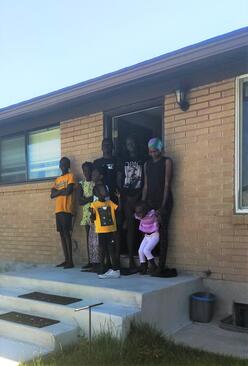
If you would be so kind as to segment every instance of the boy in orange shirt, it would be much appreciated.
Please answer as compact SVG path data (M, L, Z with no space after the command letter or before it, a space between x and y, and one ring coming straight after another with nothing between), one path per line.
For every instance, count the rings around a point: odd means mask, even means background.
M66 269L73 267L71 234L72 228L72 212L73 208L72 205L73 201L72 198L75 181L72 173L69 172L70 166L70 161L67 157L63 157L60 161L59 166L61 170L62 175L56 178L54 185L51 190L51 199L55 198L55 206L56 222L57 230L60 234L63 251L64 253L65 261L56 266L58 267L63 267Z

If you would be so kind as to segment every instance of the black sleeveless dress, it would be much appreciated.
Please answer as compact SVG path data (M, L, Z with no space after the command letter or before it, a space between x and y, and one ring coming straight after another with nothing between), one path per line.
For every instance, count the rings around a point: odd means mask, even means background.
M152 160L147 161L146 167L147 183L147 201L150 207L156 210L160 208L162 204L163 200L165 181L165 168L166 170L165 161L170 158L162 157L159 161L155 162ZM165 204L165 208L170 210L172 208L173 202L172 192L170 190Z

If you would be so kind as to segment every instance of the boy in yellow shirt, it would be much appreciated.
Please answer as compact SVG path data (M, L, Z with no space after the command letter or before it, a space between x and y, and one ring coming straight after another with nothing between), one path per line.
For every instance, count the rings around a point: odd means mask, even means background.
M73 198L72 200L74 186L75 182L73 174L69 172L70 166L70 161L67 157L63 157L60 161L59 166L63 175L57 177L51 190L51 198L55 200L55 206L56 222L57 230L60 234L63 251L64 253L65 261L56 266L58 267L63 267L66 269L73 267L72 250L72 245L71 236L72 226Z
M99 242L99 246L101 254L100 257L104 259L106 255L106 252L109 252L110 257L112 266L107 272L98 276L98 277L102 279L113 278L120 278L120 273L119 262L117 256L117 251L116 234L117 230L116 221L116 211L118 206L109 199L108 196L109 194L105 185L100 183L101 184L96 184L93 190L94 195L97 197L97 200L91 203L91 217L94 222L95 226L95 230L98 235Z

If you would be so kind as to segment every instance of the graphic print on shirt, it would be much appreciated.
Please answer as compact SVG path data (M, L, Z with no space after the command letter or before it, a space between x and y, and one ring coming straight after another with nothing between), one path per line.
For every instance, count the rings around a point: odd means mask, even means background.
M111 208L108 206L104 206L102 207L97 209L99 214L101 225L102 226L110 226L114 224L113 221L113 219L111 213Z
M56 183L55 181L55 188L59 190L62 189L66 189L68 185L68 183L65 179L64 181L58 182Z
M114 170L114 164L112 163L106 163L105 166L108 170Z
M134 189L138 189L141 188L142 180L142 168L138 161L130 161L125 163L124 169L125 173L124 188Z

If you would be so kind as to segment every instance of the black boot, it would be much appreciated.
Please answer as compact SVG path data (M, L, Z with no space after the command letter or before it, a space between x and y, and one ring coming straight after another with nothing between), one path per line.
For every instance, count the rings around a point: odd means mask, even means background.
M143 262L140 264L140 268L139 271L141 275L143 275L147 274L147 269L148 267L147 262Z
M154 258L153 259L148 260L149 264L149 274L151 275L156 272L157 268L157 264L156 266Z

